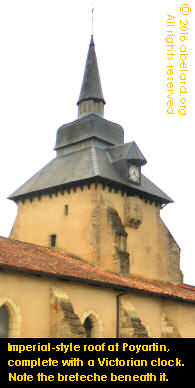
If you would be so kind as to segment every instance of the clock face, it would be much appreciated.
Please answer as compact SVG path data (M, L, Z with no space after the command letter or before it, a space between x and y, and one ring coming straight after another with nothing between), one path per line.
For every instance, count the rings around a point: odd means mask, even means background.
M134 183L139 183L140 181L140 168L136 165L131 164L129 167L129 180L133 182Z

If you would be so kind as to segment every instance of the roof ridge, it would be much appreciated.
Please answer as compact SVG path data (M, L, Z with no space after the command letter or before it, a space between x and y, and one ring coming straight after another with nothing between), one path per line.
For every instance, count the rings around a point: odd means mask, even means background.
M95 175L99 175L100 174L99 169L98 163L97 159L96 148L93 143L91 148L92 152L92 157L93 167L94 173Z

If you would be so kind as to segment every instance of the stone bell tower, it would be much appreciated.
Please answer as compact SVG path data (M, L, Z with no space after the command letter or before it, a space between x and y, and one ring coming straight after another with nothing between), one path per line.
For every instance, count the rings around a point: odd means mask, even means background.
M142 168L147 162L137 144L133 141L124 144L124 130L120 125L107 120L103 117L105 101L103 96L98 67L93 36L91 37L82 85L78 103L78 118L72 122L61 126L57 132L55 148L56 152L56 157L13 193L9 198L18 204L18 211L10 237L16 239L61 250L93 265L127 277L136 275L152 279L159 279L176 283L182 281L179 259L180 249L160 217L160 211L163 206L172 202L172 199L142 174Z

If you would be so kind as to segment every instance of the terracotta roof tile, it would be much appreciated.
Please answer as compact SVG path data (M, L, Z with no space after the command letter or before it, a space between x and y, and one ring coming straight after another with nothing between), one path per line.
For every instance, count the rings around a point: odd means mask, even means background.
M160 281L147 279L139 277L122 277L102 269L97 268L90 265L77 258L69 256L55 249L27 243L3 237L0 237L0 267L12 270L25 271L36 274L41 274L47 276L51 276L84 282L96 285L100 285L117 289L122 289L127 291L131 290L153 294L166 297L174 297L186 301L195 303L195 287L184 284L175 285L171 283Z

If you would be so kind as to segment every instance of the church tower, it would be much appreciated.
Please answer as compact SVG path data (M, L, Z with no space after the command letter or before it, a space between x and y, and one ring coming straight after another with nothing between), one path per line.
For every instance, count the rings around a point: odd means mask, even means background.
M180 249L160 217L160 212L163 206L172 202L172 199L142 174L142 167L147 161L134 140L124 144L124 130L120 125L104 119L104 100L98 67L93 36L91 37L81 89L78 101L78 118L72 122L61 126L57 132L55 148L56 157L13 193L9 198L17 203L18 211L10 237L14 239L45 246L62 251L93 265L127 277L136 275L152 279L158 279L175 283L179 283L183 280L180 268Z

